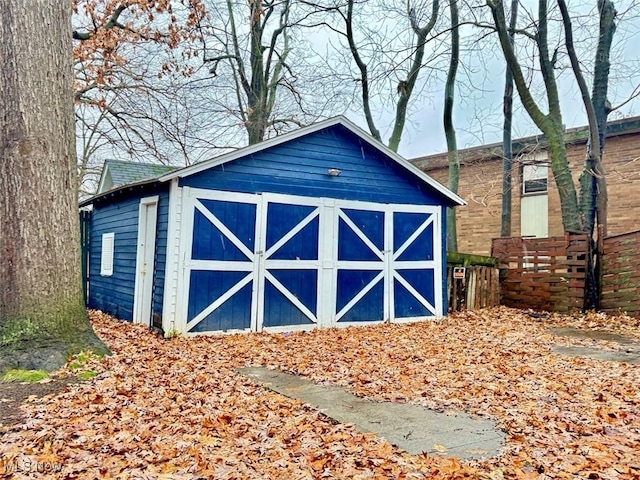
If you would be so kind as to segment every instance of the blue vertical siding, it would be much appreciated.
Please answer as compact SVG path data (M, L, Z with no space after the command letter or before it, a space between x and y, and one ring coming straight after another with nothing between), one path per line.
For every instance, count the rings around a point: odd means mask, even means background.
M89 258L89 290L88 307L101 310L118 318L131 321L133 317L133 309L135 282L135 272L140 199L157 194L160 196L158 207L158 211L152 310L154 315L161 317L162 311L164 281L166 265L166 255L168 220L168 186L158 191L147 191L95 204L92 214L90 251ZM100 275L101 264L102 234L114 232L114 255L113 276L104 276Z
M155 266L153 290L152 317L153 325L159 328L162 328L162 317L164 297L164 288L166 269L166 262L168 231L169 203L169 194L168 187L157 192L159 196L158 210L157 216L155 259Z
M371 202L428 205L451 204L449 200L382 153L339 124L308 135L181 179L179 185L208 189L253 193L269 192L305 196L367 201ZM327 175L328 168L338 168L342 173L336 177Z

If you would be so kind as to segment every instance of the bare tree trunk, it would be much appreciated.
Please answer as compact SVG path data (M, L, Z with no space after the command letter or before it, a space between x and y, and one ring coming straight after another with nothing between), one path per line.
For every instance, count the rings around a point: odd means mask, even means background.
M54 369L63 365L69 355L88 349L105 354L107 350L94 333L87 319L82 299L80 275L79 235L71 53L71 1L57 0L35 0L31 2L4 0L0 4L0 39L2 52L0 66L0 133L0 192L0 348L0 371L13 367L21 368Z
M585 230L593 237L596 221L599 227L597 232L598 240L597 245L601 245L601 241L606 234L607 214L607 195L605 174L602 161L608 111L607 98L610 50L615 30L615 10L610 0L600 0L598 4L600 17L599 37L595 60L594 79L591 95L581 69L574 47L572 25L565 0L557 0L562 16L566 44L573 72L579 87L589 122L589 136L584 167L580 179L580 197L579 201L580 211ZM598 306L600 280L598 272L601 251L593 247L592 252L597 253L596 261L592 257L587 275L585 306L592 309Z
M456 134L452 119L455 91L455 83L459 59L459 20L457 0L450 0L451 42L451 54L445 89L444 116L444 127L448 152L448 189L457 194L459 183L459 173L460 165L457 146ZM457 241L457 232L455 208L447 208L447 251L458 252Z
M347 13L345 18L346 36L352 56L360 72L361 92L361 97L366 120L371 134L376 140L382 142L380 131L376 127L371 109L370 100L369 84L368 67L361 57L356 43L353 28L353 14L354 0L348 0L347 5Z
M582 231L582 224L580 220L577 196L576 190L568 163L559 98L553 66L553 59L549 57L547 23L547 0L539 0L538 25L538 31L535 37L539 54L540 67L545 86L549 111L546 115L536 103L512 46L509 41L508 28L505 18L502 0L486 0L490 8L499 37L501 46L508 66L512 73L514 82L524 107L531 118L545 136L548 142L548 149L552 170L560 197L562 220L565 230Z
M407 12L411 25L413 31L416 37L416 44L411 67L405 80L400 81L397 88L397 92L399 97L396 107L396 114L393 131L390 137L388 145L391 150L397 151L400 143L406 120L407 108L420 71L423 66L423 60L427 39L427 37L434 27L437 20L439 7L439 0L433 0L431 17L424 27L420 27L415 16L415 11L408 6L411 4L407 1ZM455 8L457 13L457 5Z
M611 47L616 28L615 21L616 12L612 0L599 0L598 5L600 18L599 27L599 39L597 48L591 99L593 106L598 129L600 151L594 169L596 173L597 200L596 209L597 223L600 227L600 232L603 236L607 236L607 211L608 197L605 171L602 161L602 157L605 145L607 125L607 117L610 111L610 107L607 97L608 91Z
M247 93L248 99L247 103L248 107L247 112L248 120L247 124L248 138L249 145L252 145L263 140L266 130L267 112L265 111L266 103L266 83L264 75L264 59L262 42L263 30L262 20L261 16L262 12L262 1L260 0L254 2L250 2L250 37L251 41L250 50L250 60L251 72L250 89Z
M501 237L510 237L512 233L512 173L513 163L512 140L513 95L513 76L510 69L506 67L505 80L505 87L503 101L503 113L504 117L503 128L503 158L502 181L502 200L501 223ZM511 5L510 20L508 36L512 48L514 43L514 31L517 21L518 0L512 0Z

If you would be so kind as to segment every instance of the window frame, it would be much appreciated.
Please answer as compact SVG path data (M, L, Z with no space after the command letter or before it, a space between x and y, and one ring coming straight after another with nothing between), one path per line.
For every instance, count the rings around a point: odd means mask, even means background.
M540 195L544 195L548 194L549 188L548 176L549 174L549 165L545 162L530 162L532 163L527 163L522 166L521 185L521 196ZM534 169L533 171L544 168L545 177L540 176L532 178L526 179L528 167ZM534 187L534 190L527 190L527 185L537 184L541 187ZM542 185L544 181L544 187Z
M100 276L112 276L114 272L114 262L115 240L115 232L111 232L102 234L101 255Z

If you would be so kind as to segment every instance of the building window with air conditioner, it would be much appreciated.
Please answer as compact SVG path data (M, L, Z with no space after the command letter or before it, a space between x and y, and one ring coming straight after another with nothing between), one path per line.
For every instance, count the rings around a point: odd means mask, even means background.
M529 163L525 163L522 168L521 225L521 236L548 237L548 165L546 159L537 158Z

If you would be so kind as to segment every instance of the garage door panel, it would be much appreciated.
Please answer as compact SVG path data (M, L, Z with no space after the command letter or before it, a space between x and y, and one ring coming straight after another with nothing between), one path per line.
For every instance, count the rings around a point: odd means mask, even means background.
M207 331L207 325L215 324L220 325L228 325L224 328L249 328L250 324L246 319L251 317L251 283L249 282L250 272L234 272L194 270L190 274L190 283L189 300L187 316L187 323L190 331ZM230 314L234 314L233 319Z
M337 271L337 278L336 313L341 311L361 290L367 287L380 273L382 268L374 270L346 270L342 269Z
M237 330L245 330L250 328L251 324L251 309L252 287L250 283L243 287L220 306L206 316L189 330L190 333L196 333L214 331Z
M269 260L318 260L319 219L317 215L290 239L268 256Z
M395 318L411 318L431 316L432 314L430 310L426 307L408 290L403 286L401 282L394 278L394 298L396 303Z
M314 206L285 204L273 202L269 202L267 208L266 243L266 249L270 251L277 242L278 242L293 229L300 224L310 215L318 209Z
M431 213L415 212L393 212L393 248L395 254L405 243L432 215Z
M384 250L384 212L378 211L360 210L354 209L342 208L341 211L375 246L379 250Z
M433 316L435 313L435 273L434 269L397 269L394 275L394 296L396 304L396 317L401 318L427 316Z
M310 316L315 317L317 313L315 302L310 302L311 309L301 301L297 305L292 301L291 296L287 296L283 293L282 289L277 287L268 279L265 282L265 293L264 314L263 327L276 327L294 325L312 325L316 322Z
M256 205L247 203L222 201L205 199L199 199L199 203L202 205L218 219L219 219L230 232L246 246L248 250L253 251L255 244L256 216Z
M384 257L382 251L383 247L379 245L379 232L374 228L365 228L370 225L366 224L357 225L344 211L338 211L338 261L382 261ZM380 228L384 229L384 217L382 216L380 222ZM369 212L365 211L360 214L376 214L381 212ZM360 228L362 225L365 229Z
M359 300L338 318L338 323L360 322L373 321L382 321L384 318L384 279L380 278ZM337 314L340 315L342 309L340 309Z
M317 311L317 296L318 274L317 270L280 270L270 269L269 272L278 282L310 311L315 315Z
M433 223L429 223L417 237L402 250L396 259L398 261L415 261L434 260L434 227Z
M258 284L262 292L258 307L261 313L261 324L258 328L280 327L316 324L318 314L319 232L320 227L319 206L310 204L308 200L302 204L297 204L293 198L290 203L282 202L270 195L264 195L265 207L263 211L266 216L263 223L265 226L264 253L261 257L261 266Z
M206 218L204 214L196 210L194 216L194 231L192 247L192 260L199 260L236 261L245 262L249 260L245 254L226 236L214 225Z

